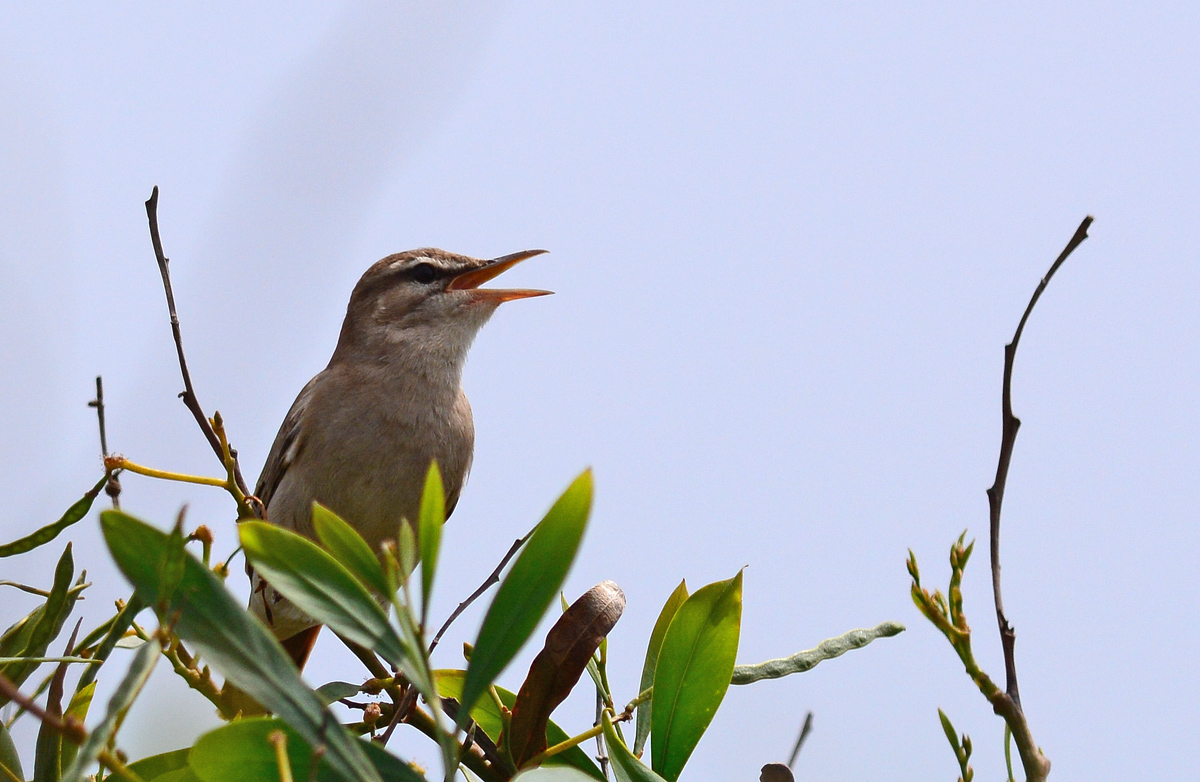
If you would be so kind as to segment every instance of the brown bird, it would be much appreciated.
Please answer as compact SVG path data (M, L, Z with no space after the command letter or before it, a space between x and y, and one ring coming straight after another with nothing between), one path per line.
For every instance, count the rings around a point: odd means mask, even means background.
M467 353L477 333L502 302L550 294L541 290L479 288L482 284L542 250L525 251L486 261L435 249L420 249L387 256L370 267L354 288L336 348L327 367L303 388L284 420L268 456L255 492L265 507L268 521L313 538L312 503L318 500L352 525L376 552L385 539L396 539L401 520L416 521L426 472L435 458L443 474L447 517L453 511L471 466L474 441L473 415L460 381ZM300 668L304 666L321 626L272 589L257 573L251 572L250 610L271 628Z

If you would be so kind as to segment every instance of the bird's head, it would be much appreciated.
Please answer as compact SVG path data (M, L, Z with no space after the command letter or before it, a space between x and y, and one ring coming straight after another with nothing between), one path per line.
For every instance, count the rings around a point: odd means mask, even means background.
M528 250L489 260L483 260L431 248L414 250L388 256L372 265L357 283L351 297L339 344L375 345L404 344L432 353L464 357L477 332L502 302L547 295L552 292L542 290L483 288L479 287L524 260L547 251Z

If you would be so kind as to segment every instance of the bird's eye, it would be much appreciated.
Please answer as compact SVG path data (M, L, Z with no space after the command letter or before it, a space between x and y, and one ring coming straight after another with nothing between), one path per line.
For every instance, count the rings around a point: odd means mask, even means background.
M422 284L427 284L432 282L437 278L437 273L434 267L428 263L420 263L413 267L412 272L412 276L415 281Z

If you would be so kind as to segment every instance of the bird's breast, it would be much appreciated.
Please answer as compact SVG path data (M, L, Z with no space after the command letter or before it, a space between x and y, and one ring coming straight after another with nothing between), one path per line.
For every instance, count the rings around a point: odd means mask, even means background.
M350 384L338 384L342 390L336 398L317 389L310 407L317 406L325 413L303 423L303 440L268 509L270 519L312 537L311 504L314 499L336 512L360 532L374 550L386 539L396 539L401 519L416 520L425 477L431 461L436 459L442 472L449 507L453 507L470 466L474 437L470 407L460 387L448 390L394 383L379 388L379 380L367 375Z

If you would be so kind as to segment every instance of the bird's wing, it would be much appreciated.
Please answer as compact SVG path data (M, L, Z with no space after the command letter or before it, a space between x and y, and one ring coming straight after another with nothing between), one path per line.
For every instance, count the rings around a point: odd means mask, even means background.
M287 470L293 462L303 445L301 434L301 423L317 380L315 376L301 391L286 416L277 434L255 489L255 494L265 507L269 505L271 499Z

